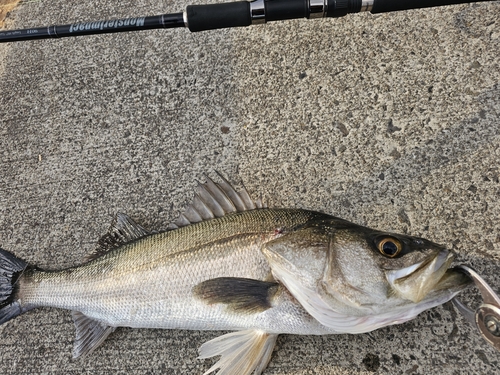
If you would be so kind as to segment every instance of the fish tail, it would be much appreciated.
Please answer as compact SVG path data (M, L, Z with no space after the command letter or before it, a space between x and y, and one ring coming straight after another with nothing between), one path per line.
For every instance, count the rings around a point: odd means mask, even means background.
M0 325L31 309L31 307L22 305L18 295L18 282L24 272L28 267L27 263L8 252L0 248Z

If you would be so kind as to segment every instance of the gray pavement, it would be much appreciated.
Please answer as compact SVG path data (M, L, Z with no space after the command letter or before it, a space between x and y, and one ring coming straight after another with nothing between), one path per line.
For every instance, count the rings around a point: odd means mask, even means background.
M475 267L498 291L500 287L500 2L494 2L380 15L359 14L333 20L299 20L241 29L190 34L187 30L166 30L0 45L0 246L43 268L56 269L78 264L108 227L114 212L125 212L147 228L164 229L190 199L195 181L217 169L235 182L242 181L253 194L266 196L272 206L298 207L324 211L363 225L426 237L456 250L460 261ZM450 303L420 315L416 320L367 334L314 337L281 336L266 374L500 374L500 355L479 339ZM180 331L119 329L91 356L74 362L71 358L74 330L69 311L41 309L26 314L0 327L0 374L153 374L202 374L213 360L197 360L197 347L219 333ZM146 1L56 2L43 0L18 6L9 16L6 27L13 28L182 11L188 3ZM475 294L472 290L463 297L471 303Z

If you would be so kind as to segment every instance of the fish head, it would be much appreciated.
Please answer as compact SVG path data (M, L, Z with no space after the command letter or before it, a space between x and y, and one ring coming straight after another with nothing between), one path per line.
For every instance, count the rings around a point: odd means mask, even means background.
M425 309L446 302L472 281L461 272L449 268L455 256L442 246L425 239L403 235L383 232L356 225L336 218L319 222L279 238L266 246L264 253L268 259L275 277L282 282L307 310L316 314L328 315L332 312L344 316L390 316L380 326L407 320ZM404 310L412 310L411 314L404 315Z
M321 284L325 291L337 294L340 289L345 296L343 299L351 300L355 305L362 304L369 305L385 304L384 300L390 299L397 303L411 302L418 303L422 301L433 292L445 291L455 283L460 287L464 282L468 283L470 279L461 272L450 269L451 264L455 258L454 254L443 246L422 238L392 233L382 232L354 225L333 231L328 246L328 261L325 266Z

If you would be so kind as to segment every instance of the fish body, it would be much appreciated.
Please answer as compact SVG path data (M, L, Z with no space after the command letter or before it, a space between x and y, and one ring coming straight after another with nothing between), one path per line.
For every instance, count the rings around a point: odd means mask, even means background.
M208 304L193 293L194 287L207 280L226 277L266 281L271 275L271 269L261 249L265 243L277 237L276 228L293 228L325 215L308 211L280 209L262 209L241 212L208 221L204 221L177 229L149 235L127 243L81 266L58 271L27 270L20 280L18 296L24 305L57 307L80 312L88 317L115 327L189 329L202 330L224 330L261 329L271 332L302 334L326 333L326 329L311 319L312 324L297 324L291 320L285 321L277 318L282 314L307 315L299 304L291 302L290 296L283 287L274 298L280 301L269 311L253 313L238 313L222 304Z
M107 235L102 238L95 253L82 265L58 271L45 271L32 267L4 250L0 250L0 324L32 308L47 306L72 310L76 328L75 357L86 355L102 343L116 327L221 330L236 331L205 343L200 349L200 358L222 357L207 373L218 370L220 375L260 374L267 366L278 334L311 334L360 333L411 319L424 310L448 301L469 284L470 280L460 272L448 269L454 257L442 247L423 239L372 230L323 213L297 209L275 209L263 207L261 201L252 201L245 191L238 193L224 179L218 184L209 179L207 183L199 186L195 200L166 232L150 233L123 214L117 216Z

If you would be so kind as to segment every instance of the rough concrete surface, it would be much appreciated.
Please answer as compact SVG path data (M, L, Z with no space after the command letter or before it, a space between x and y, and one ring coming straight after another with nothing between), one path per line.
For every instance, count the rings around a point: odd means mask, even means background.
M271 205L319 210L371 227L422 236L447 245L458 253L459 261L473 266L500 291L500 2L493 2L379 15L357 14L338 19L289 21L248 28L194 33L178 29L5 44L0 46L0 246L43 268L56 269L78 264L107 229L114 212L126 212L147 228L164 229L191 198L194 181L216 170L245 185L251 193L267 197ZM403 325L384 328L368 334L315 337L281 336L266 374L500 374L500 355L482 341L450 304L444 304ZM202 374L214 360L196 360L198 346L220 333L180 331L118 329L99 349L83 360L71 360L74 330L69 311L44 308L30 312L0 327L0 374L91 374ZM58 2L43 0L22 3L7 16L6 28L17 28L183 11L188 2L161 2L146 0ZM464 294L466 302L478 302L475 289Z

